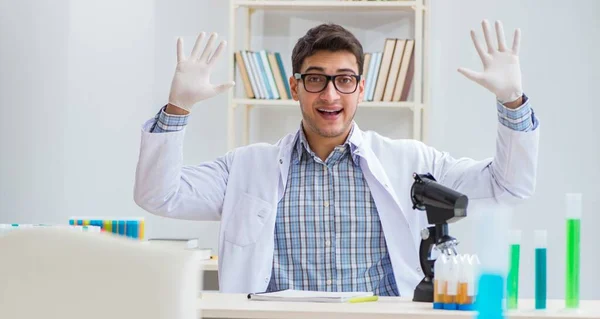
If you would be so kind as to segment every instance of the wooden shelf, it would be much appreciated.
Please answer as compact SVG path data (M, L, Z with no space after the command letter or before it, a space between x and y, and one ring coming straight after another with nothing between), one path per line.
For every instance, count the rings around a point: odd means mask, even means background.
M235 6L253 9L270 10L298 10L300 11L315 10L319 11L324 10L342 10L347 11L352 10L364 12L367 11L387 11L392 10L403 11L414 10L417 5L416 1L383 1L379 2L371 1L341 1L337 0L301 1L264 1L241 0L233 2Z
M285 107L292 106L298 106L298 102L293 100L257 99L234 99L233 102L235 104L234 107L238 105L266 106L281 106ZM402 108L414 110L415 106L421 107L412 102L363 102L359 104L359 107L380 108Z

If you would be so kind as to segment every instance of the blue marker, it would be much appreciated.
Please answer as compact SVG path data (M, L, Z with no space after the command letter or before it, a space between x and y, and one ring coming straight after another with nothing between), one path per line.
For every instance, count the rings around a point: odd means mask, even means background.
M118 223L118 234L121 235L126 235L126 222L123 220L119 220Z
M127 227L126 228L126 236L132 238L137 238L138 234L137 235L138 232L137 221L133 220L127 220L126 223Z

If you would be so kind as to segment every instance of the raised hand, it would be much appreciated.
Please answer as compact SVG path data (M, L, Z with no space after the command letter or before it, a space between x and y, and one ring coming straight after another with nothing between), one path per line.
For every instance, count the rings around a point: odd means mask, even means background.
M226 41L221 41L216 49L212 53L217 36L217 34L213 32L208 40L205 48L202 48L201 44L207 33L203 32L198 36L191 54L187 59L183 52L183 41L179 37L177 41L177 65L171 86L169 97L169 104L179 107L189 112L193 105L201 101L215 96L233 87L235 83L233 82L226 83L216 86L210 83L210 75L217 60L226 45Z
M497 49L492 40L492 34L488 20L483 20L482 26L487 47L487 52L482 46L478 40L474 31L471 31L471 37L475 47L482 61L484 69L482 73L463 68L457 70L468 78L486 88L494 94L501 103L513 102L521 97L523 93L522 89L521 74L519 59L520 32L519 28L515 30L512 48L507 48L502 24L499 20L495 24L497 39Z

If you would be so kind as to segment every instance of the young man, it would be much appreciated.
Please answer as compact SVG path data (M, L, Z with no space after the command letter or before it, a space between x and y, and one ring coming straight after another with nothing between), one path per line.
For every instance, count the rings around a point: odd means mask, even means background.
M189 58L184 58L181 39L177 47L178 62L170 93L168 105L144 125L134 194L136 203L151 213L172 218L221 221L219 241L219 283L221 292L258 292L289 288L326 291L373 291L379 295L398 295L411 297L416 286L423 276L418 257L421 229L428 227L424 212L413 211L409 193L414 173L432 173L438 182L468 195L471 200L486 199L501 201L526 198L534 192L539 130L528 99L522 92L518 55L519 33L517 29L512 48L506 48L501 24L496 24L498 47L493 46L489 24L484 20L483 26L487 47L485 51L472 32L473 41L485 67L482 74L459 68L461 72L496 95L499 124L494 158L483 161L457 159L414 140L392 140L372 132L362 131L352 120L364 94L363 49L358 40L341 26L330 24L319 25L299 39L292 53L293 73L289 80L293 97L299 104L303 119L297 132L284 137L274 145L261 143L238 148L211 162L188 167L182 164L182 149L185 126L193 105L231 88L233 83L214 86L209 82L210 72L226 43L221 42L212 55L217 35L211 36L205 49L201 49L204 32L199 36Z

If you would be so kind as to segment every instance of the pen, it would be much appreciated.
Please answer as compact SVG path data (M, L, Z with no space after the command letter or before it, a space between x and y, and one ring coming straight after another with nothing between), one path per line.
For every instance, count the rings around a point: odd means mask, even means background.
M347 301L350 303L356 303L367 302L376 301L378 300L378 296L376 295L372 296L364 297L357 297L351 298Z

